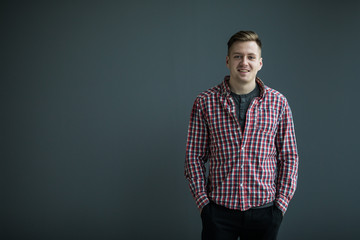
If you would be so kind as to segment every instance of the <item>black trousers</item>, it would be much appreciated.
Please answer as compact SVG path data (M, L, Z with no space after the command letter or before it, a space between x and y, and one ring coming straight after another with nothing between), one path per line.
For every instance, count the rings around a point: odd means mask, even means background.
M256 209L250 209L246 211L234 210L229 209L211 202L203 208L201 215L203 228L202 233L202 240L237 240L239 236L241 240L276 240L278 232L283 216L281 210L274 205L269 207Z

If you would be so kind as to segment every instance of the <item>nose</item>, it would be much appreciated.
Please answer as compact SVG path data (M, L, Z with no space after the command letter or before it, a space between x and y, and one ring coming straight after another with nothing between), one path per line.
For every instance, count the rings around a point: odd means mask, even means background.
M240 65L245 65L245 67L248 63L248 62L247 58L243 57L240 59Z

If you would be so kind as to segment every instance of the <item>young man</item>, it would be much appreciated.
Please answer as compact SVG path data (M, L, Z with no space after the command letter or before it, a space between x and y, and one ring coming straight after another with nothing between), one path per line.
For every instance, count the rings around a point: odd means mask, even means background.
M226 76L221 84L202 93L196 98L191 114L188 132L185 167L185 175L189 182L191 191L201 214L203 228L202 233L202 240L217 239L250 239L276 239L277 234L284 214L295 191L297 181L298 159L294 127L291 110L285 97L275 90L268 87L257 77L257 73L263 66L261 55L261 42L257 34L251 31L240 31L232 36L228 42L228 53L226 57L226 64L230 71L230 76ZM206 177L205 162L209 162L209 173Z

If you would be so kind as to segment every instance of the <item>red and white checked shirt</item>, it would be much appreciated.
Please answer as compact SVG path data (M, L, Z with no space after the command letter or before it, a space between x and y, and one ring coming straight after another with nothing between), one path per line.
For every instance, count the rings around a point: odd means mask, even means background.
M204 92L197 96L191 114L188 131L185 166L185 177L189 180L190 189L198 207L201 208L209 203L210 199L216 203L231 209L245 210L274 201L276 205L284 214L296 189L298 168L298 157L292 113L285 97L275 90L268 87L257 77L256 81L260 88L260 96L254 99L247 110L245 128L242 133L236 114L236 105L230 93L229 76L226 76L224 81L219 85ZM206 178L205 163L209 161L209 174Z

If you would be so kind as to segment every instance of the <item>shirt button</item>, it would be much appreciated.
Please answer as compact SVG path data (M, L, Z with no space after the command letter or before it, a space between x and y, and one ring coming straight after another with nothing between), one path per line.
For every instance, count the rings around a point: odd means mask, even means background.
M241 164L241 170L244 166L244 164Z
M243 183L242 184L241 182L240 187L243 187Z

